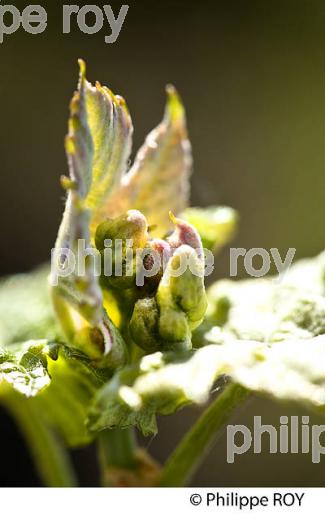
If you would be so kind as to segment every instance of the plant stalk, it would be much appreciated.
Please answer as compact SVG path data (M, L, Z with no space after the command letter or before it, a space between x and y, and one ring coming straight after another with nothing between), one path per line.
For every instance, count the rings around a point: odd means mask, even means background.
M31 400L24 400L16 397L4 400L7 406L9 411L15 419L27 443L35 465L44 485L50 487L73 487L77 486L77 482L73 467L66 450L60 440L56 435L40 418Z
M136 469L138 462L136 455L137 446L133 428L129 428L125 429L106 429L99 433L98 440L98 448L99 460L102 476L102 482L103 486L113 485L110 474L112 468L119 470L127 470L132 471Z
M249 391L237 384L230 383L221 394L208 408L198 420L189 432L185 436L168 460L162 472L160 482L160 486L165 487L181 487L186 485L201 462L203 458L211 448L213 444L220 434L223 426L227 421L236 407L244 401L249 396Z

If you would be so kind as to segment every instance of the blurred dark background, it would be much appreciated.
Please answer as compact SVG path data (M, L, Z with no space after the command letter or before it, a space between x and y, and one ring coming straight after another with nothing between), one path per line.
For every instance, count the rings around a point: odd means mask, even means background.
M216 203L230 205L239 211L241 218L239 234L233 244L238 247L278 247L283 257L290 246L297 249L296 258L314 255L324 247L325 131L325 4L319 0L174 1L128 0L130 8L117 42L111 46L104 43L104 36L109 34L108 26L96 35L88 36L74 29L71 35L62 35L62 2L40 2L48 11L48 29L40 36L27 35L22 29L7 38L0 47L0 106L1 122L0 145L2 246L0 265L2 275L28 270L49 258L63 210L63 195L58 178L67 172L63 143L68 113L68 103L77 81L77 58L82 57L87 60L89 80L99 80L127 99L135 127L134 150L139 147L148 131L161 120L165 100L164 85L170 81L178 87L186 106L195 163L193 182L192 204L204 206ZM309 455L243 455L232 465L226 464L225 434L194 479L195 485L262 485L324 485L325 462L312 464ZM0 449L0 485L37 485L38 481L22 440L10 419L2 412L0 418L0 440L6 450ZM159 437L150 440L150 452L162 462L201 410L188 409L171 418L162 418ZM278 425L280 415L307 414L300 409L272 404L261 399L252 399L232 422L251 425L254 415L261 415L263 423ZM96 477L92 448L74 453L83 485L95 485ZM222 253L217 263L216 276L226 276L229 264L229 248ZM98 2L99 6L109 2L117 13L122 1ZM29 2L13 2L21 11Z

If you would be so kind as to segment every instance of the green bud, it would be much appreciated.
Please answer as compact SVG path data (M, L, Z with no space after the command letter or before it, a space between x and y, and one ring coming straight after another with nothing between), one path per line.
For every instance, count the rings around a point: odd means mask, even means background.
M191 348L191 338L192 332L202 321L207 308L207 300L204 285L204 267L202 261L190 246L180 246L169 261L165 272L159 285L156 297L141 299L136 303L130 325L130 332L133 339L141 348L149 352L153 352L157 350L187 350Z
M159 330L159 335L166 350L187 350L191 348L191 334L187 317L184 312L176 308L165 306L160 307Z
M180 246L171 259L159 288L157 297L161 307L168 305L176 306L184 311L189 321L190 330L194 330L202 321L207 309L207 300L204 283L204 266L201 258L199 258L196 252L188 246ZM182 268L182 275L172 275L178 273ZM187 268L185 270L181 267L187 264Z
M159 309L155 298L144 298L137 301L135 305L133 314L130 323L129 328L131 336L137 345L147 352L151 353L159 350L160 342L158 334L159 316Z
M142 213L136 210L131 210L115 219L107 219L106 221L99 225L96 231L95 240L96 248L101 252L105 247L105 240L110 240L114 243L116 239L122 240L124 244L126 240L132 240L132 245L133 249L142 248L144 247L148 240L148 225L146 219Z
M169 313L160 310L155 297L139 299L135 305L129 328L132 339L137 345L148 353L152 353L161 350L186 350L190 348L190 333L186 317L184 313L178 310L169 309Z
M95 240L96 247L102 254L103 265L109 261L112 273L108 276L103 275L102 280L104 286L111 287L118 290L125 290L135 287L136 267L136 260L135 251L144 247L148 240L148 225L144 216L138 210L131 210L115 219L108 219L99 225L96 231ZM110 257L106 254L110 248ZM107 272L106 268L103 273Z

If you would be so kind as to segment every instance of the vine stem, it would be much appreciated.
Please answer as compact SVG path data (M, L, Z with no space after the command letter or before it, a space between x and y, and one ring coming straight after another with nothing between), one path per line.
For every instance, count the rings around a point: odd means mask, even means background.
M136 452L137 448L135 434L133 428L129 428L125 429L108 429L101 431L98 437L98 446L99 464L101 469L102 479L102 485L105 487L112 485L110 471L113 468L133 471L137 466L137 462Z
M160 486L165 487L178 487L185 486L190 479L200 463L211 447L213 443L220 434L222 428L231 415L235 408L241 404L249 396L249 391L237 384L230 383L216 400L212 403L195 424L192 429L188 432L168 460L162 472L160 482Z
M21 400L16 397L6 399L6 404L10 412L15 419L23 435L30 450L36 468L42 480L43 484L49 487L76 487L77 483L73 467L67 452L57 435L41 420L39 415L32 402L28 400Z

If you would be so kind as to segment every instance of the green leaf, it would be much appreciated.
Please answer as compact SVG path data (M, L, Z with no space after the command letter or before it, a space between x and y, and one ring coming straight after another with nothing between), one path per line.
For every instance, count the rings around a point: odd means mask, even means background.
M158 352L144 357L136 364L120 370L115 376L98 391L89 412L88 428L94 433L106 428L127 428L136 425L144 435L157 434L156 414L168 415L188 404L203 404L207 401L214 382L227 370L223 357L219 355L224 353L224 347L209 346L191 353L174 354Z
M233 359L229 364L226 373L239 383L252 391L265 393L272 398L297 401L321 409L325 404L325 304L324 289L325 253L313 259L299 261L290 268L280 283L278 277L238 282L221 281L212 286L208 294L210 305L207 322L203 334L205 342L214 342L229 352L233 351ZM256 359L245 358L247 346L255 348L256 342L244 340L255 340L259 342ZM234 350L234 346L239 350L240 354ZM219 323L213 327L213 323Z
M32 408L42 425L44 432L51 423L55 430L61 431L67 443L72 445L86 442L91 438L84 425L88 406L101 380L94 379L93 370L85 368L86 359L80 352L74 352L75 360L69 360L69 350L53 341L31 339L37 337L50 337L54 340L61 340L50 300L47 281L50 266L45 266L29 274L17 275L3 280L0 285L0 337L1 345L11 345L0 349L0 403L6 406L19 422L23 418L23 429L27 419L25 410ZM28 425L28 436L33 437L32 427ZM90 389L88 396L84 394L86 388ZM65 412L67 403L74 403L74 407L70 404ZM70 387L74 392L69 398ZM80 355L85 362L81 364Z
M59 432L69 446L79 446L90 442L93 439L86 426L89 406L95 394L100 387L108 378L110 374L104 370L96 370L89 359L79 351L61 345L48 359L48 372L51 378L51 384L34 399L40 414L46 421Z
M314 259L302 260L295 263L284 276L282 281L275 277L245 280L240 282L223 280L216 283L208 291L209 306L207 320L205 326L209 331L214 324L221 327L213 329L212 334L205 335L205 342L215 341L219 335L221 343L224 337L238 339L255 340L270 343L287 339L297 339L310 338L325 333L325 307L324 288L325 254L323 253Z
M0 349L0 394L6 393L11 388L26 397L33 397L50 384L50 378L47 370L46 351L51 347L42 341L39 342L31 341L20 345L13 345L7 349Z
M32 340L22 344L14 345L0 350L0 400L17 414L17 406L26 406L26 401L21 399L22 396L33 400L33 410L41 417L43 422L61 434L67 444L71 446L78 446L90 442L92 438L85 425L89 405L99 387L108 379L109 375L105 370L95 370L88 358L78 351L56 343L52 343L46 340Z
M62 339L55 317L49 295L48 284L48 276L50 268L47 264L28 274L21 274L9 277L0 281L0 345L8 345L21 342L35 338L50 337L54 339Z
M223 374L250 391L267 395L274 399L296 401L320 411L325 411L325 302L324 291L325 253L315 259L301 261L291 268L281 284L272 278L260 280L237 282L221 281L211 288L209 293L210 307L208 319L202 332L203 340L209 345L188 354L176 355L158 353L142 358L138 364L118 372L112 380L99 390L90 411L89 427L93 431L108 428L137 425L146 435L156 433L156 414L169 414L186 404L201 404L207 401L214 385Z
M325 413L325 335L308 340L285 341L269 346L254 341L234 340L223 345L209 345L188 355L187 358L172 360L165 355L158 353L146 357L132 370L123 370L99 391L90 412L89 425L91 431L97 431L105 428L138 426L144 435L157 434L156 414L171 414L184 405L193 404L203 404L207 402L214 385L222 375L226 375L245 388L253 392L265 394L274 399L295 401Z
M115 375L113 379L100 389L90 410L89 419L89 427L91 431L97 431L105 428L138 426L144 435L157 434L156 414L171 414L184 405L193 403L200 404L206 402L214 382L224 371L225 367L222 363L218 364L218 348L213 346L191 353L175 354L167 353L163 354L159 352L142 358L140 362L132 367L125 368Z
M310 407L314 407L318 411L325 412L325 334L311 339L295 339L274 343L268 348L264 346L259 348L255 345L250 345L253 349L254 357L252 361L247 353L237 360L235 352L233 361L228 367L227 372L232 378L243 386L252 391L265 394L274 399L294 401ZM241 340L236 348L240 350L243 346Z
M71 446L77 446L90 442L92 437L85 425L89 406L97 390L110 377L111 372L104 369L96 369L90 359L80 351L66 346L59 342L60 338L49 296L47 284L48 265L26 275L17 275L4 280L0 285L0 335L1 345L10 345L5 347L0 347L0 403L4 404L15 417L25 417L24 409L28 406L26 398L41 421L44 429L51 428L62 435L66 443ZM32 339L38 335L52 337L53 341ZM30 338L29 342L21 340L25 338Z

